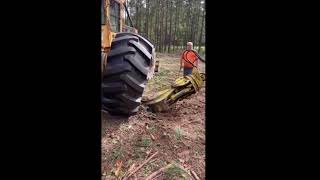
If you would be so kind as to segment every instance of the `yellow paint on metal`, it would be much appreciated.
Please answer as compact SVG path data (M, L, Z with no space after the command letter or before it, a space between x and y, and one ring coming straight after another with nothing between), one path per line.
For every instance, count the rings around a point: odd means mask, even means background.
M147 98L142 101L142 103L146 105L154 112L160 112L169 110L171 105L172 105L176 102L181 100L197 92L203 87L205 79L205 74L203 73L199 73L198 69L194 68L191 75L180 77L172 84L170 88L161 91L156 94L155 97Z
M148 105L158 103L166 99L169 95L173 93L174 89L166 89L164 90L163 90L157 93L154 98L150 99L146 101L143 102L145 102L144 104Z
M104 25L102 25L101 30L101 48L104 53L108 54L111 48L111 46L112 42L115 37L117 32L112 32L111 28L110 13L110 0L103 0L105 1L105 5L104 9L105 11L105 15L106 21ZM120 11L119 24L120 22L120 32L123 32L123 29L125 25L125 10L124 3L125 5L125 0L112 0L115 1L117 3L119 3ZM104 67L105 67L107 63L107 59L106 58L104 62L102 62L102 63Z

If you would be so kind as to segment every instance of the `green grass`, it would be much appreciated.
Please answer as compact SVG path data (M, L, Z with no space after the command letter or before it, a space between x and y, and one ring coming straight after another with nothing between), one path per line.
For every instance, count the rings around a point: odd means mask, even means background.
M175 134L176 140L181 140L182 136L183 136L183 132L181 128L179 127L178 126L175 130Z
M117 146L113 149L111 153L110 160L110 161L112 165L114 161L119 159L123 158L123 150L120 144L119 146Z
M138 138L136 142L136 146L141 147L149 147L150 146L152 142L150 138L148 137L140 137L142 138Z
M154 161L152 160L148 163L146 165L143 169L144 173L145 177L146 176L157 170L166 165L166 162L160 159L155 159Z
M184 170L181 169L177 166L173 164L174 165L165 170L164 175L166 179L178 179L185 180L187 179L185 174Z
M145 154L145 148L143 147L139 147L141 148L134 148L134 153L133 157L136 159L143 159Z
M150 128L149 126L148 132L152 133L156 133L157 132L157 128L155 126L151 126Z
M151 139L149 138L143 138L141 144L141 146L145 147L149 147L151 144Z
M162 69L150 80L149 80L147 85L148 89L153 89L154 92L159 91L167 88L171 86L172 80L170 80L170 78L174 77L173 72L167 69Z

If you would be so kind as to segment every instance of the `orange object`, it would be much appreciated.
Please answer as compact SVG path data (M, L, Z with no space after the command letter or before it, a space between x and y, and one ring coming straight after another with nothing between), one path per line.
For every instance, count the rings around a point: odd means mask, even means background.
M181 58L184 60L184 67L189 68L193 68L193 65L188 62L188 59L191 63L195 64L195 63L198 59L197 55L192 51L184 51Z

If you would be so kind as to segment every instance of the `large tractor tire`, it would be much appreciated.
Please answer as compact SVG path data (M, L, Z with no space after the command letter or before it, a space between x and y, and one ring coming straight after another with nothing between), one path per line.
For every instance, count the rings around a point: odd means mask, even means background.
M154 58L154 46L146 39L137 34L129 33L118 33L112 43L110 52L107 57L107 64L105 72L102 79L102 109L109 112L112 115L125 115L127 116L135 114L139 109L141 102L143 92L147 82L147 77Z

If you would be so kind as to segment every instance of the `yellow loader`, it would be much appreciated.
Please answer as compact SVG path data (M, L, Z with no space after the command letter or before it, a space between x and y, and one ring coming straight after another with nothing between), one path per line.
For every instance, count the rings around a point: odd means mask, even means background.
M178 78L172 86L165 90L157 93L157 97L141 99L148 79L152 79L154 72L158 72L159 61L155 61L155 49L153 44L145 38L139 35L137 30L134 27L126 6L125 0L102 0L101 7L101 41L101 59L102 83L101 96L102 110L106 111L112 115L126 115L128 116L137 113L142 102L155 112L159 112L167 110L174 103L199 91L203 85L205 80L204 74L200 73L196 67L191 75ZM126 15L131 27L125 24Z
M139 35L137 29L134 28L124 0L102 0L101 7L101 31L102 39L101 48L102 94L101 102L103 111L108 111L110 114L129 115L136 113L141 103L142 96L147 80L153 77L155 69L155 49L153 44L145 38ZM131 26L125 25L125 16L127 16Z

